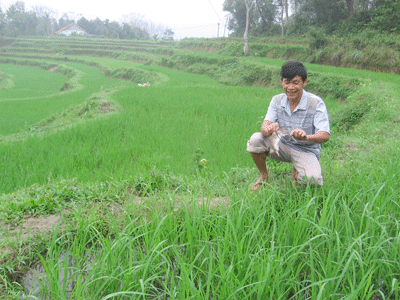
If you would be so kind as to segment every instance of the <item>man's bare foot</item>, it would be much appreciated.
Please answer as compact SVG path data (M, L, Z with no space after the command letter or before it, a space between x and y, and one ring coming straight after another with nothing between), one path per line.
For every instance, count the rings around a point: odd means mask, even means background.
M262 188L263 183L268 181L264 180L263 182L261 179L258 179L253 185L252 183L251 189L252 191L256 191L260 189L261 188Z

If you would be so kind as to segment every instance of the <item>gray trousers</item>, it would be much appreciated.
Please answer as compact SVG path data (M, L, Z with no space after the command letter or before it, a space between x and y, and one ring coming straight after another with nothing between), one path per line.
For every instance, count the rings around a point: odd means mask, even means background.
M292 148L280 141L279 142L279 152L271 154L271 158L284 162L289 162L293 164L295 169L298 171L298 175L297 179L299 184L308 184L322 186L323 184L323 178L321 172L321 166L317 158L314 154L296 150ZM258 132L253 134L247 144L247 151L254 153L269 153L271 143L268 137L263 136L262 132Z

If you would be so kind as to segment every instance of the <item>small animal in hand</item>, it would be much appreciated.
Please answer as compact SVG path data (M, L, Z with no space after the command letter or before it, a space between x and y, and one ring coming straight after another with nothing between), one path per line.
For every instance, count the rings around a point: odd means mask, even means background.
M277 131L273 132L271 136L269 137L270 143L270 147L269 154L270 158L275 152L277 156L280 156L279 151L279 143L282 137L289 134L288 130L283 128L279 128Z

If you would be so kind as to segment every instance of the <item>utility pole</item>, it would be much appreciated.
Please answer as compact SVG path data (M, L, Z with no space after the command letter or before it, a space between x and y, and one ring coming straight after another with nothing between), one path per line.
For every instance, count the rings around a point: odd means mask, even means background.
M228 17L227 15L225 24L224 29L224 33L223 37L225 37L225 34L226 28L229 22L229 15Z
M220 23L218 23L218 27L217 38L219 37L219 31Z

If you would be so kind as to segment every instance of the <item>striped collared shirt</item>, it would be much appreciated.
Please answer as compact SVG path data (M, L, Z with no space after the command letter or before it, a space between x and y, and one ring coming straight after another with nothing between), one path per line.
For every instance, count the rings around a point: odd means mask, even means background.
M319 97L304 90L299 103L295 110L291 112L289 101L285 93L274 96L271 100L265 120L268 120L272 122L278 122L281 128L288 129L290 131L298 128L304 130L308 136L309 135L322 131L330 133L330 129L329 118L326 106L323 100ZM319 160L321 149L321 145L307 141L303 141L292 139L286 136L281 138L282 142L299 151L314 153Z

